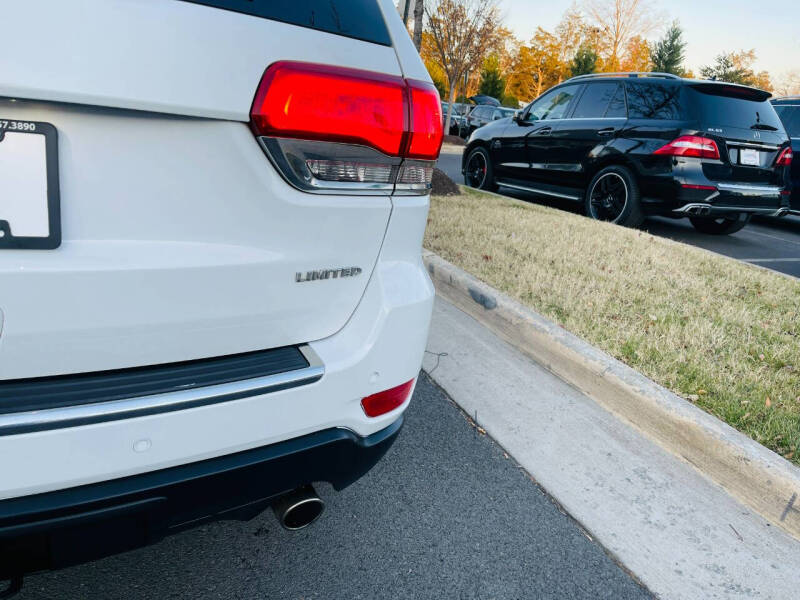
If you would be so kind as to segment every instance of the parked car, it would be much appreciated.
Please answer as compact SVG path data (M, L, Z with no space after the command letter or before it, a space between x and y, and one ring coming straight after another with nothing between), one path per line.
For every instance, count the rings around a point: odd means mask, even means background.
M792 152L788 137L765 91L745 86L711 81L690 80L662 74L602 74L575 77L547 91L512 120L500 120L476 130L465 149L462 167L467 185L491 190L498 185L581 202L591 218L632 226L640 224L646 215L687 216L698 231L717 234L733 233L744 227L753 214L782 216L788 209Z
M512 117L517 113L514 109L497 107L486 105L482 105L474 107L466 118L466 123L467 135L471 134L477 129L491 122Z
M466 137L466 117L472 109L473 105L458 103L453 103L453 107L448 132L451 135L461 136ZM442 107L443 123L447 116L449 103L442 103Z
M327 0L298 3L232 3L227 0L153 2L82 0L80 9L60 0L5 5L7 22L35 24L35 37L28 27L7 28L0 38L0 53L16 57L0 71L0 520L0 579L16 578L25 572L72 564L155 541L165 534L215 519L246 519L272 504L286 528L299 529L320 515L323 504L309 484L323 480L342 490L370 469L398 436L424 353L435 291L420 258L431 177L443 135L439 97L390 0L339 1L334 15ZM68 40L69 60L41 40Z
M791 140L792 148L794 154L800 153L800 96L794 96L774 99L771 101L783 124ZM800 215L800 159L792 161L791 171L792 189L790 203L791 213Z

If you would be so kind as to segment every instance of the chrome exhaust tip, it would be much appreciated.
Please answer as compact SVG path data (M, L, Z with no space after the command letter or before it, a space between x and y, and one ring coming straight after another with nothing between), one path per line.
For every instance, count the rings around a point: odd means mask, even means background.
M285 529L293 531L302 529L310 525L320 517L324 510L324 502L319 498L312 485L306 484L276 499L272 504L273 510L279 522Z

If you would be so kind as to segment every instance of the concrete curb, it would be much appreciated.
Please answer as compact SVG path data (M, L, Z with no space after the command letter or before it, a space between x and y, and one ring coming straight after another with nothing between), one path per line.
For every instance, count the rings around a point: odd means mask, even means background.
M800 540L800 470L778 455L627 366L431 252L423 251L423 258L439 295L473 317L500 337L564 380L588 395L602 406L625 420L668 451L686 460L703 474L768 521Z

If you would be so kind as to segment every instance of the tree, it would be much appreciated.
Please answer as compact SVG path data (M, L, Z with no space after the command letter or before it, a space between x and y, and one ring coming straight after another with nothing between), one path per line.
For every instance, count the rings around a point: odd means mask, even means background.
M647 72L652 70L651 56L651 48L649 42L641 36L634 36L627 44L621 64L622 71L629 72Z
M685 53L686 43L683 38L683 32L678 21L674 21L661 39L653 45L650 56L652 63L653 70L657 72L668 73L674 74L680 76L684 76L686 72L683 65L685 58Z
M445 122L449 124L452 114L452 104L456 96L456 89L461 79L475 66L480 65L491 49L499 43L500 17L495 0L429 0L425 5L425 12L436 53L436 58L447 78L449 91L449 105Z
M618 71L621 67L625 51L632 39L638 36L644 38L657 27L658 17L653 7L652 0L584 0L585 12L598 29L603 47L604 71Z
M501 100L505 94L506 82L502 75L497 55L494 54L485 59L481 75L478 92Z
M424 0L416 0L413 14L414 18L413 41L418 52L421 50L423 25L424 7Z
M791 96L800 95L800 70L793 70L785 73L779 78L777 83L775 86L775 92L781 96Z
M704 78L758 87L769 91L773 90L769 75L767 71L754 72L752 67L756 59L755 50L731 52L719 54L714 64L702 67L700 71Z
M504 95L501 102L502 106L512 108L519 109L520 105L519 100L515 96L511 95Z
M570 74L574 77L579 75L588 74L596 72L598 59L598 55L592 47L587 44L580 46L574 57L570 66Z

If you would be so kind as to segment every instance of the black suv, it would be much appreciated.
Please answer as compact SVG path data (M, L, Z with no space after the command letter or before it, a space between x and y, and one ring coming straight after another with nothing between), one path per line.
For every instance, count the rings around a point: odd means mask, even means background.
M705 233L726 234L740 230L754 214L780 216L789 211L791 144L765 90L721 82L681 79L675 75L648 73L579 75L549 90L514 117L495 121L477 130L469 138L461 166L468 186L494 190L498 185L584 203L588 216L629 226L639 225L646 215L688 216L695 228Z
M791 139L792 148L794 153L800 153L800 96L778 98L771 101L783 123L784 127ZM791 213L800 215L800 160L792 162L791 170L792 192L790 203Z

